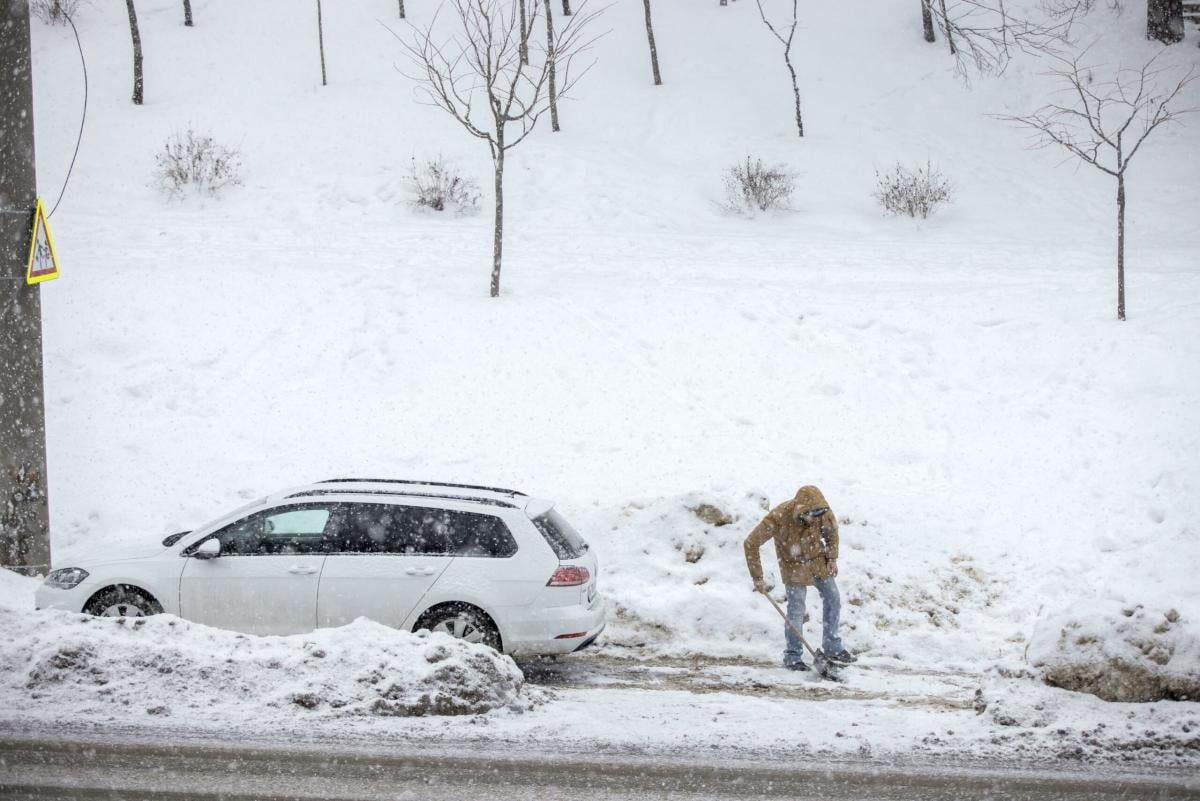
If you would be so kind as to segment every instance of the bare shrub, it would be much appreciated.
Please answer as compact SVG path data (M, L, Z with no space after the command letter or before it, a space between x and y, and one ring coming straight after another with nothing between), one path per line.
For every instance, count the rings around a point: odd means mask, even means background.
M73 16L80 5L82 0L31 0L29 7L32 16L48 24L66 25L69 16Z
M418 208L425 208L440 212L450 208L462 213L476 209L480 196L478 185L473 179L461 175L453 164L447 162L442 155L425 160L419 164L414 156L409 177L413 192L412 204Z
M795 188L795 174L788 170L784 164L765 165L761 159L747 156L744 163L735 164L726 171L724 180L727 207L734 211L756 212L786 207Z
M212 137L189 128L186 132L172 134L161 151L156 156L157 176L160 187L169 195L180 196L189 190L207 194L214 194L222 188L240 183L240 153L235 149L228 148L216 142Z
M876 171L877 187L874 196L889 214L926 218L940 206L952 202L952 185L940 171L927 162L925 166L911 170L898 163L892 171L882 174Z

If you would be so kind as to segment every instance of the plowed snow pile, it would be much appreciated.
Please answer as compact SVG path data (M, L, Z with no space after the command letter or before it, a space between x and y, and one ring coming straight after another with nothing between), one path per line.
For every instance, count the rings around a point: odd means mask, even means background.
M471 715L502 709L525 711L541 700L540 692L526 687L522 672L509 657L439 634L412 634L360 619L344 627L288 637L256 637L221 631L168 616L122 619L93 618L54 612L32 613L0 605L0 697L21 698L27 710L59 719L129 719L131 715L171 716L195 723L201 718L296 717Z
M742 543L773 501L760 492L719 491L637 501L618 507L597 507L579 517L602 556L602 590L609 600L610 622L600 646L682 656L694 654L779 660L783 625L768 603L752 591ZM835 508L840 520L839 588L842 600L842 640L855 652L916 662L971 666L995 657L1004 649L1013 657L1019 656L1030 617L1018 594L1006 591L1002 564L930 539L914 539L892 521L869 519L854 507ZM786 603L772 545L762 548L765 577L777 602ZM820 642L821 601L815 589L809 595L807 633Z
M1053 616L1039 622L1030 641L1029 663L1041 670L1047 683L1066 689L1089 692L1109 701L1200 700L1200 633L1195 624L1175 610L1155 611L1109 603Z

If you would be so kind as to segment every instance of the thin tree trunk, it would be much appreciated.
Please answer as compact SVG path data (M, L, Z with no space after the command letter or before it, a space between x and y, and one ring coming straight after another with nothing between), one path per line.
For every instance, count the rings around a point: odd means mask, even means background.
M1176 44L1184 38L1183 0L1147 0L1147 38L1156 40L1166 44Z
M562 0L563 12L563 16L570 16L572 13L570 6L570 0Z
M321 0L317 0L317 14L320 60L321 64L322 86L326 86L327 84L325 59L323 45L323 28Z
M940 0L940 7L944 28L949 46L950 55L957 55L957 49L952 36L950 23L946 9L946 0Z
M526 0L519 0L519 14L520 34L519 53L521 63L526 65L529 63L528 48L528 31L526 7Z
M144 97L143 59L141 42L135 7L134 0L126 0L133 49L134 67L134 81L132 101L135 105L142 105Z
M802 119L800 93L799 92L797 75L790 59L790 46L785 52L785 62L790 73L794 96L796 121L798 129L798 134L802 139L804 136L804 128Z
M185 17L185 21L184 23L186 27L193 27L193 20L191 4L191 0L183 0L183 4Z
M494 161L495 199L493 266L491 276L490 297L498 297L500 293L500 282L502 259L503 231L503 177L504 161L503 138L501 137L495 149Z
M932 43L935 42L935 32L931 8L930 5L931 0L921 0L922 10L922 17L924 41Z
M548 97L552 132L560 132L557 103L556 78L555 39L552 15L552 6L550 0L547 0L545 7L547 34L547 51L546 55L549 60L548 69Z
M404 0L399 0L399 19L406 19L406 14L405 9Z
M654 80L655 85L662 85L662 80L660 72L655 41L651 19L651 9L650 0L643 0L644 4L645 18L645 22L648 40Z
M1117 314L1118 320L1122 321L1126 319L1125 281L1124 268L1125 218L1125 210L1126 202L1123 170L1117 175L1118 183L1117 201L1118 213L1117 275L1118 293Z

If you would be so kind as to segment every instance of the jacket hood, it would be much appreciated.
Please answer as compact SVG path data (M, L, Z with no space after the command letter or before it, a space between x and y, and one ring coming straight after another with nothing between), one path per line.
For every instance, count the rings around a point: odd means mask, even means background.
M816 508L823 508L828 509L828 503L819 489L814 486L806 485L799 489L793 499L793 517L797 519L802 515Z

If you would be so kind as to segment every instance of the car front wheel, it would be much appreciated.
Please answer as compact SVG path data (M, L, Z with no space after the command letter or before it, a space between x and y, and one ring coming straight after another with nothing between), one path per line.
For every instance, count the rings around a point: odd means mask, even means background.
M162 613L162 606L150 595L133 587L121 586L113 586L100 591L90 599L83 611L87 614L106 617L141 617Z

